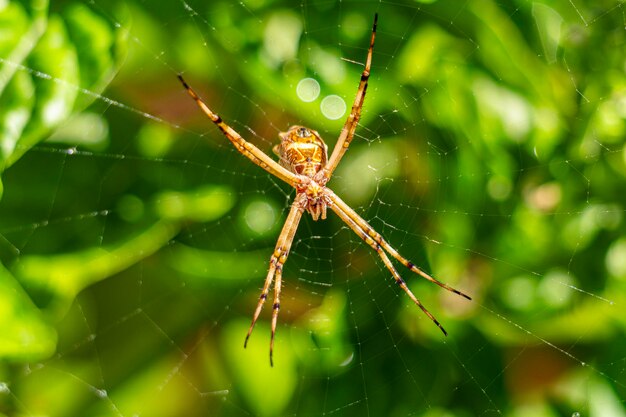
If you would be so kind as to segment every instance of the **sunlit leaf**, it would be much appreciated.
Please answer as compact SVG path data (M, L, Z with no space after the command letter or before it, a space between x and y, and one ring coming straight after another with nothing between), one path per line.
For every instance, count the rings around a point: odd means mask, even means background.
M50 356L55 350L57 337L54 329L45 319L12 275L5 268L0 265L0 358L24 361L35 361L44 359Z
M242 348L243 339L250 324L241 320L229 324L223 328L220 342L224 356L236 382L234 386L245 399L249 407L253 410L255 415L264 416L276 416L281 415L295 392L296 384L298 378L296 358L286 336L278 333L275 343L274 360L274 366L270 368L269 357L269 327L262 323L257 323L254 336L248 343L246 350Z
M112 79L124 55L123 45L125 41L123 32L83 5L70 5L63 14L46 16L47 3L41 1L35 2L31 10L26 10L17 1L0 11L0 19L10 30L0 46L0 127L1 135L0 162L3 171L11 165L32 147L41 142L74 112L80 111L96 97Z

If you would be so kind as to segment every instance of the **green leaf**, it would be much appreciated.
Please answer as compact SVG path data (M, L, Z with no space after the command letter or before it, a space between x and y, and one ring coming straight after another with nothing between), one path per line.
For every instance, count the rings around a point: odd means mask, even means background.
M227 252L209 251L191 247L182 244L178 244L168 251L166 255L168 262L172 268L187 275L187 282L193 285L206 286L212 280L220 280L227 285L241 285L241 281L266 277L267 260L272 252L271 248L245 252Z
M30 288L42 289L54 295L62 312L69 303L84 288L126 269L156 252L176 236L184 223L190 220L199 221L213 221L227 213L234 205L234 193L226 186L205 186L184 193L167 191L159 194L155 200L153 210L159 214L162 218L140 232L105 247L91 247L80 251L51 255L25 255L20 258L14 269L20 280Z
M73 299L79 291L92 284L121 271L129 267L157 251L178 233L179 225L166 221L160 221L135 236L108 247L95 247L76 252L50 256L44 255L33 255L23 256L18 263L15 270L21 281L25 283L30 287L42 288L60 296L64 299Z
M5 268L0 265L0 357L13 360L34 361L45 359L55 352L57 338L55 330L43 320L37 308L13 277Z
M224 187L209 185L187 193L180 192L168 191L161 193L157 199L156 206L156 210L160 217L173 220L180 219L185 219L203 222L211 221L221 217L226 212L231 209L235 202L234 193L229 187Z
M344 292L333 290L326 294L320 306L310 310L298 319L298 326L293 327L291 334L293 348L304 366L311 366L310 371L319 374L336 374L353 362L355 354L353 347L346 336L349 332L346 317L347 298Z
M263 323L256 323L255 334L250 340L245 351L241 345L249 325L247 321L237 320L226 325L222 331L220 343L228 366L231 370L234 382L233 386L246 400L256 416L273 416L284 415L284 411L295 392L298 378L296 357L287 337L278 329L276 335L274 355L274 367L270 367L269 360L269 327Z
M60 15L47 16L47 3L39 1L29 11L15 1L0 11L0 21L2 28L0 47L0 172L9 167L31 148L44 140L71 115L83 109L107 86L116 72L125 52L125 33L108 21L83 5L71 5Z

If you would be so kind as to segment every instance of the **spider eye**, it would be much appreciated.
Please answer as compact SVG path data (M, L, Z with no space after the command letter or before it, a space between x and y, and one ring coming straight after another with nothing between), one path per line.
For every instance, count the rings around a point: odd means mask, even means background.
M311 135L310 131L306 128L305 127L301 127L297 129L297 132L296 132L299 137L303 138L307 137Z

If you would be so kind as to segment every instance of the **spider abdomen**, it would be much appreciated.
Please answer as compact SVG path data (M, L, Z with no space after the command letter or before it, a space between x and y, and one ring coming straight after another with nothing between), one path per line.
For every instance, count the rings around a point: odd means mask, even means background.
M301 126L293 126L286 132L280 133L281 143L274 148L274 152L279 156L281 165L293 172L305 176L312 177L326 165L327 159L327 146L317 132L313 131Z
M293 172L303 175L311 177L319 171L325 162L325 157L321 147L315 143L310 143L294 142L286 145L285 148L286 158L289 162Z

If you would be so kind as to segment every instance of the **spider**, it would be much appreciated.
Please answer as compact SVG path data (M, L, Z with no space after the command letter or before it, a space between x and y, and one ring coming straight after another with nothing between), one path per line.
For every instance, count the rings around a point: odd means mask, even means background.
M296 189L296 195L269 262L269 269L248 331L244 343L245 348L274 281L274 291L269 358L272 367L275 334L280 304L283 267L287 259L299 222L304 212L308 211L315 221L326 218L328 208L335 212L355 233L376 251L399 286L439 329L447 336L447 332L437 320L415 296L392 264L387 253L413 272L447 290L470 300L469 296L432 277L401 255L376 231L326 185L352 141L361 113L369 79L378 17L375 13L366 62L351 111L343 127L332 153L328 159L328 147L316 131L299 125L290 127L287 132L279 133L281 142L273 148L273 152L280 158L278 163L254 145L248 142L209 108L179 74L178 77L185 89L201 109L242 154L271 174L291 185Z

